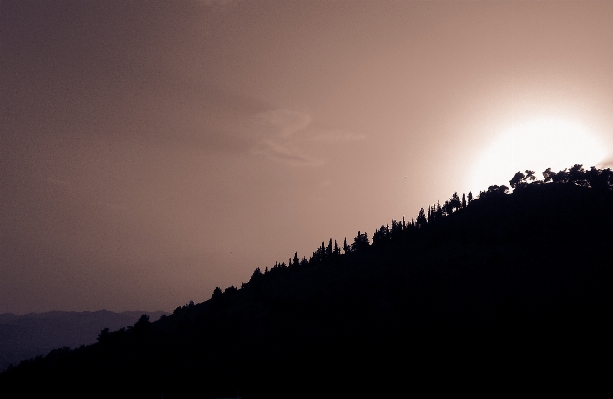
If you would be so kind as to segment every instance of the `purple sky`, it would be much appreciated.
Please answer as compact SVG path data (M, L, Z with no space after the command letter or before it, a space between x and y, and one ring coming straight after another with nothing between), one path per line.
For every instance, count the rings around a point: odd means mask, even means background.
M26 313L53 310L87 310L172 309L187 302L208 300L214 288L248 281L252 271L298 255L307 257L326 239L351 240L359 230L369 233L392 219L413 218L421 207L469 190L488 188L472 186L477 162L501 133L525 121L546 117L579 123L609 153L613 140L613 2L578 2L188 1L22 1L0 0L0 312Z

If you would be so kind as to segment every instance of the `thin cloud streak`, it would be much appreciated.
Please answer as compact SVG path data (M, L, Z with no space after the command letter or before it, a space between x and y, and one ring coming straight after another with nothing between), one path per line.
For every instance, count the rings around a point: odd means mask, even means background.
M251 154L262 155L271 160L292 165L320 166L326 163L323 159L308 153L303 147L306 142L324 142L328 144L353 141L362 141L366 139L366 134L359 134L337 129L322 129L313 127L314 121L312 115L306 112L287 109L277 109L261 113L256 116L257 125L272 133L265 134L266 138L262 138L252 150Z
M286 109L275 109L277 110L268 111L257 115L258 125L263 126L265 130L272 131L273 138L264 138L252 149L251 153L255 155L261 155L270 160L294 166L319 166L324 164L323 160L308 154L298 146L297 142L301 137L307 131L313 120L312 116L308 113Z
M322 166L325 162L321 159L315 158L303 153L298 148L291 148L285 145L279 144L271 140L265 140L257 147L251 150L253 155L262 155L268 159L277 162L295 166Z
M259 114L258 119L264 123L271 125L277 129L278 129L278 136L285 138L289 138L300 132L305 131L312 122L312 118L309 114L302 112L285 109L278 109Z
M309 138L310 141L331 142L361 141L366 139L366 134L357 134L350 132L335 130L331 131L324 131L320 133Z

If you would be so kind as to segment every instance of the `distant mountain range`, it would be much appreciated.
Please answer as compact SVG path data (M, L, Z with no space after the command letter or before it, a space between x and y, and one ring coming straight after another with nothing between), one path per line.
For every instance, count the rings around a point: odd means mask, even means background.
M535 180L533 172L517 173L511 180L512 194L507 186L491 186L474 197L455 194L447 201L422 208L414 221L394 221L377 229L371 239L360 231L351 243L322 242L309 259L295 257L266 269L256 268L249 281L240 287L216 288L209 301L177 307L173 313L155 322L142 315L132 327L113 331L109 322L95 344L71 350L57 349L45 356L24 362L0 374L0 387L19 391L22 397L60 396L64 397L197 398L234 397L238 391L243 398L332 397L386 397L435 396L440 393L499 396L512 392L527 395L570 393L574 386L583 397L609 391L611 348L611 324L613 268L613 171L575 167L557 173L547 170L543 181Z
M134 324L143 313L149 315L151 320L157 320L168 313L160 311L153 312L131 311L116 313L104 310L92 312L74 312L54 311L42 313L32 313L24 315L17 315L9 313L0 314L0 372L5 370L10 364L17 365L20 361L48 354L52 349L64 347L76 348L82 345L89 345L96 342L96 338L105 327L114 330Z

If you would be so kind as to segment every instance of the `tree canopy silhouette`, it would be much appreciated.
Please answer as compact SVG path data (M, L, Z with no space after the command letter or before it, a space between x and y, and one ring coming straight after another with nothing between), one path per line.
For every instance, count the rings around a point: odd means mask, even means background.
M590 381L607 381L600 361L611 354L607 314L611 313L611 269L610 248L613 237L613 175L611 171L577 166L555 173L548 168L539 182L531 171L517 172L509 182L511 187L492 185L477 197L453 194L445 207L436 204L420 210L416 220L408 223L393 220L375 231L371 246L367 234L359 230L350 247L345 238L342 253L333 239L324 240L309 260L295 256L262 271L259 266L241 287L215 288L209 301L178 307L172 315L153 323L144 314L133 327L112 332L102 329L96 344L82 348L54 350L44 357L26 361L0 375L0 385L6 391L18 390L25 398L59 393L66 397L80 397L94 386L101 397L189 397L196 385L199 398L229 397L239 390L244 397L287 397L285 386L300 387L304 396L391 396L413 389L430 388L441 381L474 384L486 379L518 384L515 372L519 366L524 374L541 376L544 370L576 381L581 371L592 374ZM57 383L70 380L72 385Z

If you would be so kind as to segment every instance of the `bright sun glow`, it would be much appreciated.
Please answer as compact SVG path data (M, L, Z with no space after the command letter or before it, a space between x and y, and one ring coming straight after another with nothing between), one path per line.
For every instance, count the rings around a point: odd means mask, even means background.
M581 124L557 119L542 119L528 123L514 126L502 133L484 152L477 162L470 187L473 193L486 189L493 184L509 186L509 181L517 171L534 170L537 178L542 179L542 172L549 167L556 172L565 168L569 168L575 164L582 164L586 169L597 164L605 157L606 153L602 145Z

